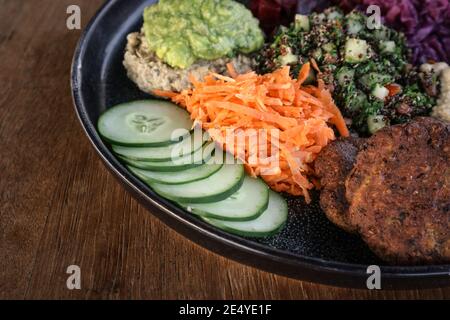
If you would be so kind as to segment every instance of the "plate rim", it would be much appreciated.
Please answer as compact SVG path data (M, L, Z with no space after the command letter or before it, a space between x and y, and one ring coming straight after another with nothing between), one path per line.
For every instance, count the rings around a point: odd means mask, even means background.
M147 209L151 208L150 213L155 216L168 226L192 241L222 256L266 271L301 280L342 287L366 288L367 270L368 265L333 261L294 253L271 247L219 230L192 216L180 208L154 193L151 189L130 173L126 169L113 155L107 146L101 139L94 124L90 121L87 112L87 106L83 100L83 94L81 89L82 75L82 65L87 44L92 34L94 27L111 8L123 0L106 0L93 16L84 29L77 44L72 62L70 76L72 100L76 114L85 134L105 165L114 175ZM383 275L382 280L387 284L382 289L422 288L445 287L450 285L450 265L398 266L380 265ZM224 254L219 246L224 246L228 249L238 250L238 256ZM263 260L257 262L249 261L248 259L256 256ZM216 242L211 245L204 243L204 239L211 239ZM180 225L176 228L168 222L169 218ZM186 230L194 230L197 235L188 235ZM281 263L283 267L279 271L275 266ZM185 231L181 230L183 224Z

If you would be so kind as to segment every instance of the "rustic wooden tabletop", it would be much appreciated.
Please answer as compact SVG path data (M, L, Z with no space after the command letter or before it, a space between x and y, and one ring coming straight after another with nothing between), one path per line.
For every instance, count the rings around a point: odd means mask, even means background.
M101 4L103 0L0 0L0 278L0 298L19 298L148 299L292 299L441 298L450 298L450 288L418 291L374 291L337 288L293 280L247 267L207 251L177 234L155 218L126 192L105 168L85 137L73 110L69 78L71 60L80 32L66 29L66 8L73 3L81 7L83 27ZM68 265L78 265L81 269L81 290L69 290L66 286Z

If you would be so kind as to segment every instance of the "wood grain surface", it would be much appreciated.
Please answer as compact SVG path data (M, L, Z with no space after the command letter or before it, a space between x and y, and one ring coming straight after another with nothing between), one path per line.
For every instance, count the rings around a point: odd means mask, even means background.
M337 288L293 280L247 267L207 251L174 232L151 215L128 194L105 168L84 135L73 110L69 78L72 55L81 32L66 29L66 7L75 3L81 7L83 27L101 4L102 0L0 0L0 280L0 298L7 299L142 299L333 299L450 298L450 289L399 291L374 291ZM81 290L68 290L66 286L68 265L79 265L81 269Z

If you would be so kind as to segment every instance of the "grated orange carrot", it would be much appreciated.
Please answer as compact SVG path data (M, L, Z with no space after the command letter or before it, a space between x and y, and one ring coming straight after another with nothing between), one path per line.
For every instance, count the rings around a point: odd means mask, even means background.
M285 192L295 195L303 195L307 202L311 202L309 191L318 185L313 176L314 172L311 165L323 147L336 138L332 126L333 124L342 136L348 136L349 133L341 113L334 103L331 95L319 79L318 86L302 86L309 73L311 66L318 69L316 63L313 61L302 66L297 80L290 77L288 65L269 74L259 75L253 72L238 74L232 64L227 65L229 77L212 73L200 81L190 76L193 88L178 93L159 91L154 91L154 94L169 98L187 109L195 123L199 123L209 132L211 137L226 150L243 161L247 172L252 176L261 176L272 189L279 192ZM234 136L231 142L228 136L230 131L238 135L243 133L246 143L238 142ZM257 143L248 143L254 135L257 130Z
M307 62L302 67L299 73L297 81L298 83L298 85L302 85L307 78L308 78L310 71L310 64L311 63Z
M230 62L226 65L228 73L232 78L236 78L238 75L238 74L235 69L234 66L234 64Z

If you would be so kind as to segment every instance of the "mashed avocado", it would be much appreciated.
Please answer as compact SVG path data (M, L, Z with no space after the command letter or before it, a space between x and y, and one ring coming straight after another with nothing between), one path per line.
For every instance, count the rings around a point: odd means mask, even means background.
M150 49L156 53L157 57L173 67L184 69L201 59L208 60L213 60L224 57L231 57L239 53L249 53L261 48L264 42L263 34L258 25L258 21L244 5L231 0L160 0L158 4L146 8L144 12L144 32Z

